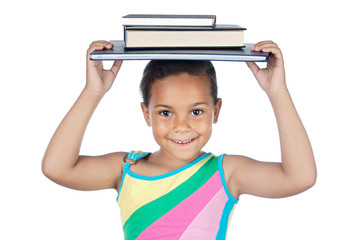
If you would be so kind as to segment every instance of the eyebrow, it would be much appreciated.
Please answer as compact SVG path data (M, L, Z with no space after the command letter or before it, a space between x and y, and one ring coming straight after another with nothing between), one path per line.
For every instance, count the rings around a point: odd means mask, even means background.
M157 104L159 105L155 105L154 108L167 108L172 109L172 107L168 105L164 104ZM198 102L191 104L190 107L195 107L201 105L208 105L208 103L204 102Z

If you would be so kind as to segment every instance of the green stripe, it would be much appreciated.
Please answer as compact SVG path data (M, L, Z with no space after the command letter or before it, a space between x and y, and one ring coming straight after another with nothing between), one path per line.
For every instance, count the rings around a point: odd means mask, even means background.
M135 211L125 223L123 227L124 232L126 240L131 240L135 239L149 226L161 217L172 209L181 202L192 194L207 182L209 178L211 178L218 169L217 158L213 155L200 169L187 180L183 183L168 193L157 199L141 207Z

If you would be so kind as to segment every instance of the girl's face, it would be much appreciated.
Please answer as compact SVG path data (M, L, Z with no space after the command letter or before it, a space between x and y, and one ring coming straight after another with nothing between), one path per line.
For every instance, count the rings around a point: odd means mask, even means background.
M218 117L221 106L221 100L220 98L215 106L211 93L210 84L207 75L201 75L197 76L184 73L178 75L169 76L159 80L155 81L151 89L151 95L148 107L142 104L142 108L145 119L150 127L152 125L153 134L156 141L160 146L160 153L168 158L177 160L190 161L195 159L200 156L201 150L208 141L212 132L212 124L216 122Z

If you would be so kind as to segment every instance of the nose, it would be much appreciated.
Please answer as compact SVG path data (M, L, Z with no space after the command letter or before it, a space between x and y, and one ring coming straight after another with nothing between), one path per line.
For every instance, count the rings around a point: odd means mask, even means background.
M185 133L190 131L190 127L189 120L187 117L181 117L177 116L174 120L173 125L173 131L177 133Z

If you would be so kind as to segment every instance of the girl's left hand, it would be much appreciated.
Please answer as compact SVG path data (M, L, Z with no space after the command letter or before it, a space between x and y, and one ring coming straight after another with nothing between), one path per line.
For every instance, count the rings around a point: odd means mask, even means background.
M277 44L271 41L263 41L254 45L252 48L253 51L259 51L266 52L270 53L267 65L267 68L261 69L256 63L252 62L246 62L248 66L251 70L258 82L262 89L269 95L273 95L282 92L287 89L285 81L285 76L284 63L282 53L280 49L278 48Z

